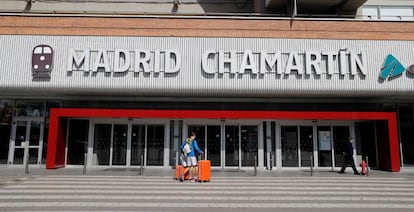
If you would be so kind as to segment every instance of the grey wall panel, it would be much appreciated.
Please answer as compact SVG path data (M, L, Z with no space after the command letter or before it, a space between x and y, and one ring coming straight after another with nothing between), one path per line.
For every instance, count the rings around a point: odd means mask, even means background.
M414 75L407 72L393 79L388 79L382 82L378 77L387 54L393 54L406 68L414 63L414 41L380 41L346 40L292 39L236 38L188 38L166 37L109 37L79 36L23 36L1 35L0 40L0 95L9 95L76 95L161 96L169 96L256 97L345 97L349 96L372 97L414 96ZM335 72L331 75L327 75L327 63L325 56L320 65L323 74L319 75L313 73L297 75L295 71L288 75L271 73L261 74L251 74L250 70L242 74L205 74L202 69L202 57L204 52L209 49L229 51L233 50L238 53L236 58L237 68L241 64L244 50L249 50L253 52L252 59L259 64L260 58L259 52L263 50L269 53L281 51L282 71L287 67L286 62L291 52L296 50L299 54L298 62L303 64L305 51L333 51L338 52L341 48L347 52L366 53L367 76L363 76L358 72L355 76L339 74L339 63L335 60L331 69ZM158 49L162 50L173 49L182 54L180 70L175 74L134 72L133 68L123 73L85 73L81 71L74 71L70 73L66 70L70 47L79 50L91 48L91 64L96 59L99 49L106 49L108 53L110 66L114 64L114 49L124 49L132 51L136 49L146 49L151 51L151 60L154 60L154 51ZM50 79L40 79L32 76L31 69L31 54L34 47L41 44L50 45L54 51L54 64ZM217 68L218 61L212 59L207 62L209 68ZM131 66L136 67L135 61L131 57ZM152 62L149 67L154 68Z

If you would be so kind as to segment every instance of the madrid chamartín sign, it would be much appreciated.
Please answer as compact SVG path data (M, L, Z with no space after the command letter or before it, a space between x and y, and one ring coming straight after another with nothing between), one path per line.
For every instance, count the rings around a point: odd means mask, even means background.
M242 51L230 50L221 50L211 49L203 52L199 61L190 61L190 63L201 63L202 72L208 75L218 75L227 73L231 74L252 75L276 74L281 75L313 75L317 76L325 74L329 76L334 74L355 76L358 75L363 79L367 74L367 61L365 52L350 52L342 50L336 51L303 51L305 52L293 51L287 52L262 50L257 52L247 49ZM153 73L178 74L182 68L183 61L183 54L190 54L171 49L164 50L158 49L137 49L133 50L121 49L75 49L71 48L68 50L67 63L67 72L79 71L96 73L98 72L115 73L134 72Z

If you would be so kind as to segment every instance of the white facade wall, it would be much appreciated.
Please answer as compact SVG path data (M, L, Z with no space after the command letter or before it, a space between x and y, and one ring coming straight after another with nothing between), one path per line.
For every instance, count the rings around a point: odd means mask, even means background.
M391 79L381 80L379 76L386 57L391 53L407 70L414 62L414 41L383 41L298 39L228 38L140 37L53 36L29 36L1 35L0 40L0 95L4 97L24 95L31 96L99 95L110 96L165 96L246 97L250 96L259 97L397 97L410 98L414 96L414 74L407 71ZM33 48L42 44L49 45L54 49L53 68L49 78L32 77L31 59ZM130 50L131 62L128 71L117 73L113 71L115 49ZM74 50L79 58L86 49L90 49L90 65L85 72L83 67L66 70L71 60L70 49ZM173 73L165 74L163 58L167 50L173 50L180 59L181 63ZM136 49L148 51L150 55L148 74L141 70L134 70ZM269 58L279 52L281 69L267 68L261 70L259 54L265 50ZM109 70L98 69L97 73L93 69L99 50L103 50L108 57ZM305 52L311 52L320 56L320 62L315 64L320 68L320 75L312 68L307 70ZM225 61L229 61L231 51L235 51L234 64L224 63L224 73L219 73L220 62L218 53L221 49L224 53ZM160 50L160 68L158 73L154 65L155 53ZM329 67L327 54L337 54L331 61L333 65ZM356 55L359 65L351 60L351 54ZM216 53L205 57L209 49ZM243 67L243 58L250 54ZM120 58L120 66L123 66L124 57ZM344 63L340 59L340 54L344 54ZM351 73L352 63L357 68ZM258 67L255 70L240 68ZM171 59L174 68L176 60ZM106 65L102 58L101 66ZM318 56L312 56L313 62ZM295 61L289 62L292 56Z

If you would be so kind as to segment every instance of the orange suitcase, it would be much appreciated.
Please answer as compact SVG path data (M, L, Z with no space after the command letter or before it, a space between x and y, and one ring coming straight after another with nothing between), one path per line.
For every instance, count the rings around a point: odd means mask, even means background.
M178 180L182 180L180 181L187 180L190 178L189 172L187 172L184 174L183 173L184 171L184 167L181 165L177 165L176 168L175 175L175 179ZM183 175L185 175L183 176L181 175Z
M198 163L198 179L197 179L199 182L210 181L211 175L211 161L209 160L199 160Z

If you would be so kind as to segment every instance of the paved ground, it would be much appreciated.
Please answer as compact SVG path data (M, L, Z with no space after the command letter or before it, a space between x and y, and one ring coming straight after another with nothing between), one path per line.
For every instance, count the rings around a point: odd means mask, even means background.
M283 211L292 212L307 211L314 212L319 211L366 211L385 212L414 211L414 171L408 170L397 173L373 171L370 176L355 176L349 169L347 175L329 171L317 171L311 176L309 170L279 171L267 171L259 172L257 176L253 176L253 170L233 171L212 170L212 181L207 183L179 182L173 179L174 170L155 168L145 170L143 176L139 175L139 169L120 169L112 168L87 170L87 175L82 175L82 168L67 168L55 170L46 170L42 168L31 168L27 176L21 168L5 168L0 168L0 211L216 211Z

